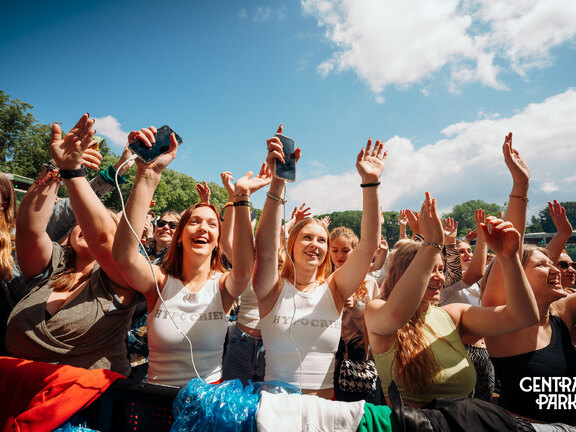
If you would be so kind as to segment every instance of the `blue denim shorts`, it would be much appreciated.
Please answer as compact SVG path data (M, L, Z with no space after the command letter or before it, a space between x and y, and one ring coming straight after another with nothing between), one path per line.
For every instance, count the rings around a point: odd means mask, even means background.
M236 378L240 379L243 385L247 385L248 380L255 382L264 380L265 372L265 354L262 339L253 337L247 334L234 325L229 335L225 358L223 363L222 374L224 380L227 380Z

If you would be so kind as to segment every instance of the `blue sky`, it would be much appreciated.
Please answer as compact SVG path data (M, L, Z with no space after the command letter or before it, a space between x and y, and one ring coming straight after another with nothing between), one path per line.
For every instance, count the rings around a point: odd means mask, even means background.
M359 178L354 169L355 156L368 137L382 138L391 152L379 192L384 210L418 209L426 189L434 193L443 212L470 198L505 204L511 183L502 160L501 145L508 130L514 131L514 143L532 169L529 213L537 213L552 199L575 201L576 167L576 3L572 0L409 0L398 2L383 0L281 0L171 1L42 2L41 1L2 1L0 36L0 88L12 96L33 105L35 118L44 123L59 121L67 129L86 111L97 119L97 134L106 136L114 151L119 152L130 129L168 124L185 139L172 168L202 180L220 182L219 172L229 170L237 177L249 170L257 170L266 153L265 142L281 122L303 151L296 182L288 187L289 206L306 201L316 213L361 208ZM252 201L261 208L265 194L260 191Z

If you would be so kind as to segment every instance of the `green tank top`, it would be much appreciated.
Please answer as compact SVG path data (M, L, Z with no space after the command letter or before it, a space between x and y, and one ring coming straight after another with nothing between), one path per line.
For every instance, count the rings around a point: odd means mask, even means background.
M422 319L435 332L431 333L427 327L423 327L424 337L443 369L433 379L436 389L434 393L418 394L409 392L403 385L393 370L393 355L396 348L396 343L386 352L373 355L377 369L385 395L391 382L395 381L403 399L421 403L427 402L440 397L467 397L475 387L476 381L476 375L474 367L466 352L455 325L448 313L439 307L432 306L427 313L423 314Z

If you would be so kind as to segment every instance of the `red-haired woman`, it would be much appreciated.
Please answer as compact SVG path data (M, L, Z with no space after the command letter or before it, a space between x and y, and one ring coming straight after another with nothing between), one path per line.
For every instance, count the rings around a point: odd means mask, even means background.
M363 201L362 239L344 265L332 274L329 252L329 234L325 225L317 219L306 218L294 225L290 231L286 249L286 258L278 272L278 259L285 181L277 177L273 178L263 210L256 235L256 260L254 269L253 284L259 303L262 336L266 353L266 380L278 379L301 387L303 392L332 399L335 355L340 337L341 313L345 302L362 283L378 245L380 234L378 192L379 179L384 167L386 153L380 140L373 145L371 138L357 157L356 166L361 177ZM299 149L294 155L284 155L279 138L274 137L267 140L268 153L267 162L270 167L277 161L284 162L284 157L300 157Z
M125 219L120 222L114 244L113 252L118 268L128 282L146 297L148 311L149 381L180 386L186 385L189 380L198 376L208 382L218 382L221 378L221 369L223 346L228 324L228 315L234 301L245 289L250 279L254 260L252 228L250 222L249 196L267 181L260 176L251 178L251 172L235 183L233 253L234 268L226 273L221 266L219 242L221 233L220 220L217 210L210 204L200 203L188 208L182 215L165 258L161 265L151 265L138 251L138 239L132 235ZM149 204L164 169L176 156L177 142L172 135L170 150L148 164L137 161L137 173L132 191L126 208L126 215L136 232L142 232ZM155 128L130 132L129 141L139 139L148 145L155 141Z

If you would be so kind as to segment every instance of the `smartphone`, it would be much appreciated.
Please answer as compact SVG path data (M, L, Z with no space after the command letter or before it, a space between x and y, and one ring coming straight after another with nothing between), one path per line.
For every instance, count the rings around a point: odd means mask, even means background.
M146 163L150 163L151 162L164 153L168 152L170 145L170 135L175 132L168 126L166 125L158 129L155 138L155 143L153 143L151 147L147 147L142 141L138 139L130 143L129 147L133 153L134 153L142 160ZM182 139L178 134L174 134L179 145L183 143Z
M295 141L291 138L285 136L281 134L274 135L281 141L283 148L285 163L282 163L278 160L275 161L275 176L279 178L285 179L286 181L293 182L295 181L296 173L295 146Z

